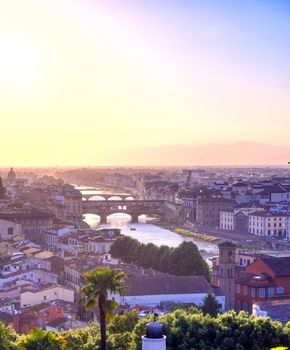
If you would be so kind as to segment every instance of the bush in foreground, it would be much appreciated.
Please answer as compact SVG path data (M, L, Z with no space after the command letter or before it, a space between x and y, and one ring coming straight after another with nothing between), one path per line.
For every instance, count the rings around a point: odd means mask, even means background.
M238 314L233 311L213 317L205 315L199 310L192 308L186 311L180 309L160 317L159 321L164 325L164 333L167 337L167 350L264 350L276 348L290 348L290 322L283 328L281 323L272 321L268 318L258 318L250 316L243 311ZM14 348L2 347L0 341L0 350L16 349L21 350L52 350L60 350L64 349L69 350L100 350L100 331L95 323L88 327L83 329L77 329L54 333L49 331L35 330L15 342L15 333L9 331L3 340L9 340L10 345L14 344ZM141 336L145 334L146 324L152 320L152 315L142 320L138 318L136 311L129 311L121 315L117 315L108 327L108 350L141 350ZM0 334L4 327L0 325ZM35 343L36 338L41 343ZM50 342L54 347L49 347ZM34 347L40 345L44 347Z

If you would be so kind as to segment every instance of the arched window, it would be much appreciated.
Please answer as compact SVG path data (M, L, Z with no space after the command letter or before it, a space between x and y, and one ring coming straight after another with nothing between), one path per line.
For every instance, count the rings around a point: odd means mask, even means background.
M280 286L281 287L277 287L277 294L282 295L280 294L284 294L284 288Z

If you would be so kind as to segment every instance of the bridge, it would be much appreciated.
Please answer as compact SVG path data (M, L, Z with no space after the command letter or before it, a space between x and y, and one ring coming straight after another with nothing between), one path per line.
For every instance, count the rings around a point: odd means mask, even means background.
M143 214L148 215L158 215L163 217L164 211L164 201L160 200L111 200L97 200L83 201L83 214L95 214L101 217L101 222L106 222L106 218L110 215L116 213L125 213L131 215L133 222L138 222L138 217Z
M106 194L102 193L100 194L82 194L83 200L85 201L90 200L95 197L99 197L101 199L98 201L105 200L112 200L112 198L116 198L119 200L131 200L135 198L132 195L128 194L114 194L110 193Z

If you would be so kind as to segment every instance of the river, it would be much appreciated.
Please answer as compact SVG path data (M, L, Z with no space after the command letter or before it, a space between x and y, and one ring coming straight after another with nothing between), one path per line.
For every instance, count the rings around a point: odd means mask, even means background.
M182 236L167 229L158 226L158 223L155 218L151 218L144 215L139 217L139 223L131 223L131 219L129 215L120 213L121 214L113 214L108 216L106 224L100 225L100 220L98 216L93 214L84 214L84 221L92 228L112 227L121 229L122 234L130 236L143 243L153 243L158 246L165 245L172 247L177 247L184 241L192 241L197 245L199 250L205 251L209 253L217 253L217 245L213 243L200 240L193 238ZM90 194L100 196L104 193L101 189L92 189L82 190L87 187L75 187L78 189L84 194ZM96 197L91 199L98 199Z

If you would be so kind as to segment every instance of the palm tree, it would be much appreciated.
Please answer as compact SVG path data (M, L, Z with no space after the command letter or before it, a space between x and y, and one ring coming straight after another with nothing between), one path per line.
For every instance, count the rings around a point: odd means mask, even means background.
M96 305L99 309L100 317L101 345L101 350L106 350L106 320L110 320L113 314L113 311L117 308L118 304L113 300L108 299L110 293L117 293L124 296L125 289L124 280L126 276L124 272L120 272L109 268L103 267L105 268L98 268L84 273L83 279L84 285L80 290L81 297L80 302L87 309L93 309Z

